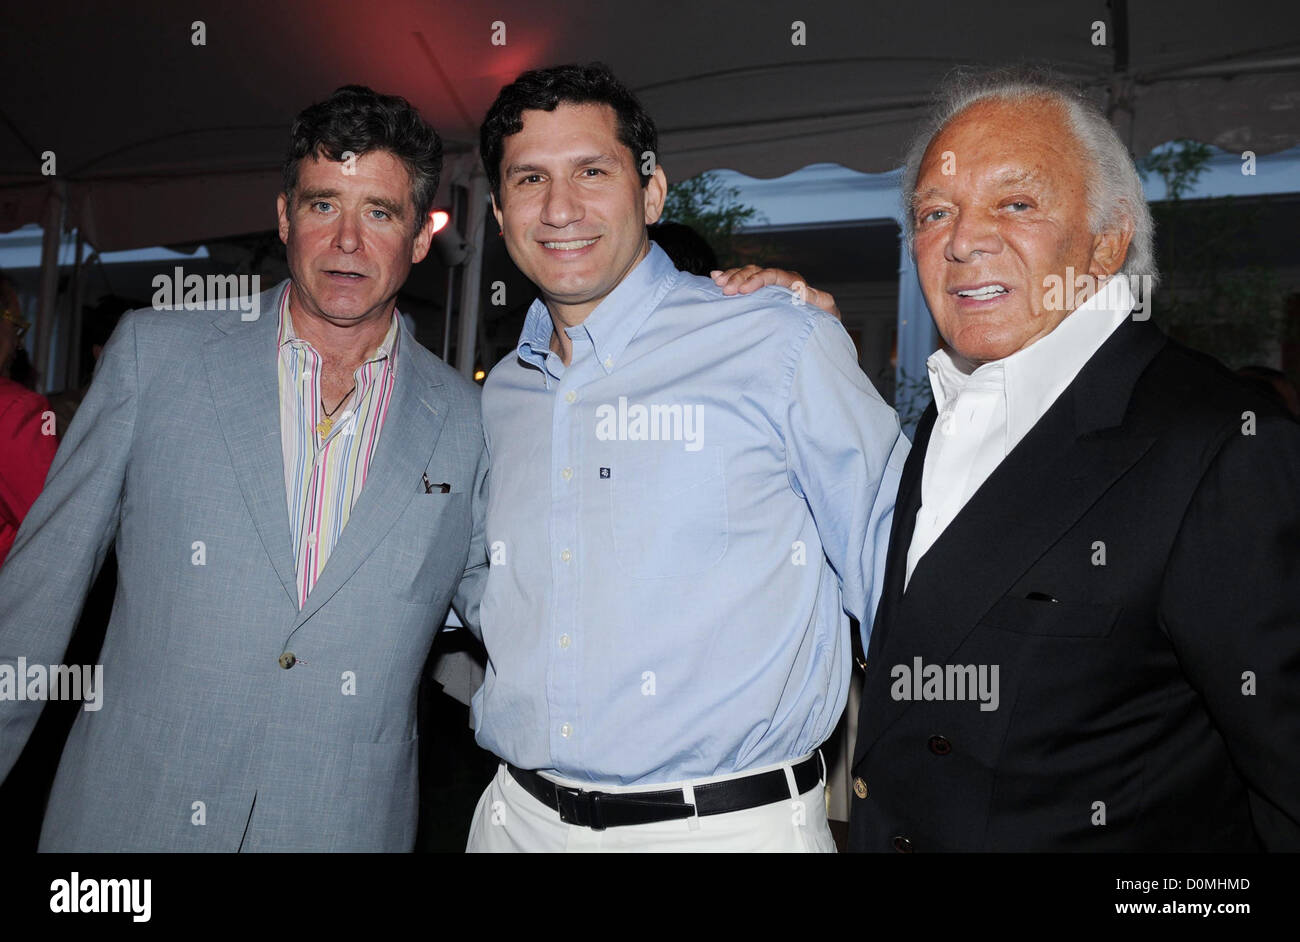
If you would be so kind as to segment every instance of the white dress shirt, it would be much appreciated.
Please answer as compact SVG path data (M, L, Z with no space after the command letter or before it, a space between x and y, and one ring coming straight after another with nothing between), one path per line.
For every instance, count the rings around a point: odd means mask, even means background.
M941 348L926 361L938 414L925 457L922 475L922 499L907 557L905 589L917 564L988 477L1039 420L1135 306L1127 277L1112 277L1062 321L1052 332L1010 356L975 368Z

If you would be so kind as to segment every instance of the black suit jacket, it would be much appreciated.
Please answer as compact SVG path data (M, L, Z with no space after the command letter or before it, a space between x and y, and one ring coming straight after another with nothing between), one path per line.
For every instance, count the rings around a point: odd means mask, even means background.
M870 642L855 756L850 847L868 851L1300 850L1300 427L1215 361L1168 340L1154 325L1130 320L1119 327L1047 412L985 482L922 558L903 592L906 558L921 497L921 471L936 416L932 403L922 420L900 484L882 598ZM924 666L998 665L998 709L982 711L975 700L906 700L898 664L913 667Z

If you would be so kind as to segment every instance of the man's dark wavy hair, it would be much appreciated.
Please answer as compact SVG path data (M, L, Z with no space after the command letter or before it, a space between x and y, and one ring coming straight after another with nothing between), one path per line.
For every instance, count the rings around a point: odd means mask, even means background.
M426 222L436 196L442 164L442 143L438 135L403 97L379 94L364 85L349 85L338 88L330 97L303 110L296 118L291 131L289 148L283 168L283 186L291 204L301 160L318 154L332 161L343 162L343 153L350 151L358 157L375 150L389 151L405 165L412 180L412 195L415 211L414 227L416 234Z
M553 111L560 103L579 104L595 103L609 105L616 112L618 140L630 150L644 187L651 176L641 172L644 153L651 152L657 164L658 140L655 124L633 93L614 76L607 66L600 62L587 65L571 64L524 72L501 90L488 112L480 131L480 150L492 194L500 204L501 165L505 138L519 132L523 124L522 114L526 110Z

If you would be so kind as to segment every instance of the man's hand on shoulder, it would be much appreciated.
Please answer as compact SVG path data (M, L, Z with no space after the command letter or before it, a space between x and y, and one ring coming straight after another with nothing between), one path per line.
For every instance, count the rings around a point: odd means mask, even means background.
M711 277L726 295L751 293L766 285L772 285L786 288L792 291L800 301L812 304L842 320L841 314L831 293L811 287L798 272L772 268L764 268L751 264L743 267L711 272Z

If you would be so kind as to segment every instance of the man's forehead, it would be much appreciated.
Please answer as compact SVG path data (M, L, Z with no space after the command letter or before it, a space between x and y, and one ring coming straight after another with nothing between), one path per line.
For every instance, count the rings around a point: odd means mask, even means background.
M933 137L927 146L923 162L929 165L949 151L959 158L964 156L986 162L1014 158L1020 154L1043 150L1055 151L1074 146L1074 133L1070 130L1065 110L1055 102L1037 101L1014 102L998 100L978 102L953 117Z
M1064 123L1065 114L1052 102L1010 102L997 100L977 103L951 120L931 141L926 150L919 173L914 198L919 199L947 190L958 181L974 181L1000 188L1023 186L1046 188L1062 173L1077 173L1079 157L1072 134Z
M412 202L410 175L402 161L387 151L371 151L356 158L355 162L330 160L322 157L304 157L300 165L295 197L298 204L318 199L344 198L361 200L383 206L396 213L402 213Z
M299 167L299 176L304 177L308 175L351 178L364 177L380 180L392 180L396 185L405 186L409 184L409 173L404 162L388 150L376 148L361 154L338 160L329 158L319 149L316 154L302 158Z
M595 144L598 150L614 153L620 145L617 138L617 118L613 108L605 103L588 103L576 104L563 102L552 111L529 109L522 112L522 131L504 138L504 150L513 156L518 153L549 155L568 157L577 152L590 152Z
M967 168L966 177L974 176L981 182L989 184L999 189L1021 187L1041 189L1051 185L1050 175L1040 165L1019 163L1013 159L1002 161L986 167ZM929 168L918 177L918 183L915 193L917 200L946 193L950 188L948 184L954 179L955 174L943 174L941 166L936 173L934 168Z

